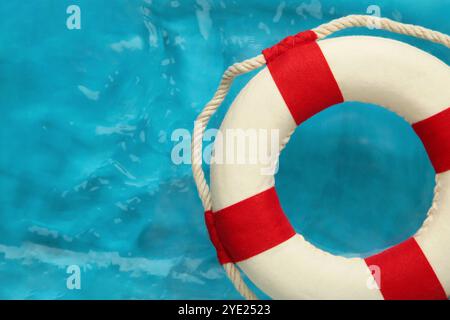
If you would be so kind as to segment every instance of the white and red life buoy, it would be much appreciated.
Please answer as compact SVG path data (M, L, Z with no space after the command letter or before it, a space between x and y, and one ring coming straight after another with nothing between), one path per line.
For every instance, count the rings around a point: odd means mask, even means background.
M208 230L222 264L230 262L236 263L255 284L272 298L287 299L446 299L450 293L450 67L432 55L404 43L384 38L361 36L340 37L318 42L316 33L307 31L287 38L273 47L263 51L267 66L250 81L233 102L221 126L221 130L257 128L279 130L280 146L285 143L296 126L327 107L346 101L358 101L380 105L401 115L409 122L422 141L436 172L438 187L433 204L432 214L415 236L385 251L365 259L334 256L315 247L296 232L283 212L276 193L274 175L261 174L262 164L211 163L211 195L212 211L205 212ZM379 288L370 286L371 266L379 268Z

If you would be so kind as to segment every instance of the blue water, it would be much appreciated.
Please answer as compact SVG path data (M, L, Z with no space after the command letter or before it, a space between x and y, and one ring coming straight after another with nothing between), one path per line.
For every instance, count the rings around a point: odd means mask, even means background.
M214 91L223 70L231 63L253 56L283 37L347 14L364 13L372 1L317 0L297 1L246 0L240 1L43 0L38 1L9 0L0 2L0 284L0 299L110 299L239 298L217 263L203 223L202 210L188 164L175 165L171 160L172 132L178 128L192 129L194 118ZM432 168L420 142L408 125L397 116L378 107L353 103L333 107L309 120L296 132L282 156L277 185L283 206L298 231L320 248L345 256L368 255L410 237L420 226L431 203L434 181ZM377 0L383 16L450 33L449 1ZM360 29L340 33L388 35L415 45L450 63L449 50L435 44L382 32ZM81 8L81 30L68 30L66 7L74 4ZM69 265L80 266L80 289L70 289L66 286ZM246 76L236 82L232 92L232 97L250 77ZM211 127L217 127L226 110L225 106L212 121Z

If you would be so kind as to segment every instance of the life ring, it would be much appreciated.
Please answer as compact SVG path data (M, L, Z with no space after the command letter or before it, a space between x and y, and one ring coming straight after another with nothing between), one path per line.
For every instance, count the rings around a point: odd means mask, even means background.
M330 106L346 101L358 101L380 105L402 116L409 122L422 141L436 173L437 191L427 219L415 236L385 251L364 259L335 256L316 248L295 231L284 214L277 196L273 174L262 174L265 164L252 162L247 158L244 163L211 163L211 190L206 205L206 219L210 237L217 250L219 261L224 264L236 263L252 282L272 298L281 299L447 299L450 293L450 68L437 58L408 44L384 38L364 36L349 36L317 41L318 32L307 31L287 38L275 46L262 51L267 66L250 80L234 101L223 120L220 130L252 129L279 130L279 152L286 143L295 128L310 117ZM227 144L227 138L224 134L222 143ZM250 151L244 157L252 157Z

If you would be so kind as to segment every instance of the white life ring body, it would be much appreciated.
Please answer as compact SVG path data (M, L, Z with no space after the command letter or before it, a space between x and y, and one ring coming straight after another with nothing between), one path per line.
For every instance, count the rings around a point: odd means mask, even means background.
M222 133L229 129L254 129L279 130L279 152L299 124L329 106L345 101L359 101L383 106L397 113L410 122L422 141L436 170L438 187L429 217L416 235L401 244L369 258L345 258L326 253L309 243L291 227L279 204L275 189L275 180L272 174L263 174L265 164L248 161L244 163L211 163L211 197L212 205L211 222L222 252L221 262L235 262L256 285L273 299L443 299L450 296L450 108L450 68L432 55L404 43L384 38L363 36L340 37L318 42L311 33L305 32L283 42L265 52L267 66L251 79L235 100L226 115L220 129ZM374 279L372 266L378 270L380 278ZM227 145L227 136L223 134L223 144ZM245 157L252 156L250 151Z

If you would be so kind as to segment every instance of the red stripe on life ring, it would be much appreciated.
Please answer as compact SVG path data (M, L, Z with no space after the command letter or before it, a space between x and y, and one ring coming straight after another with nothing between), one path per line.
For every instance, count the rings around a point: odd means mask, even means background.
M296 233L282 210L275 188L271 188L267 190L216 212L212 213L214 230L218 234L216 239L220 244L214 246L221 248L226 252L226 256L222 251L218 251L219 260L222 264L230 261L237 262L250 258L275 246L287 240L296 234Z
M210 239L216 250L217 257L221 265L222 264L232 262L232 260L229 256L221 242L216 229L214 221L214 215L212 211L206 211L205 214L205 221Z
M301 123L324 109L335 104L341 103L344 99L330 68L321 50L316 41L317 35L312 31L307 31L287 38L271 48L263 50L269 71L293 117L297 125Z
M379 268L381 281L378 283L383 297L387 300L446 300L447 296L432 267L414 238L410 238L404 242L380 253L365 259L366 264L370 267L375 266Z
M413 128L422 141L434 168L437 174L450 170L450 108L448 108L428 118L413 124Z

